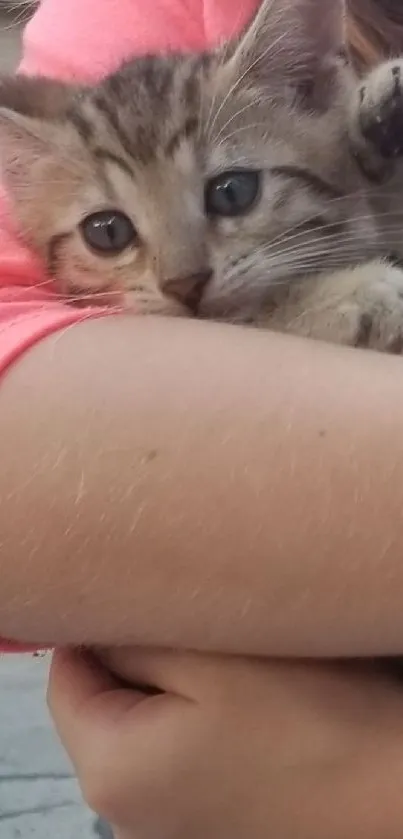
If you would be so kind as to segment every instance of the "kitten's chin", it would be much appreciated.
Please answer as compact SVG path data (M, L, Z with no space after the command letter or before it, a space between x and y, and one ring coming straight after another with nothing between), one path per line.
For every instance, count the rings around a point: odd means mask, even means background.
M173 299L153 294L136 291L129 291L124 294L124 308L136 314L149 315L156 315L170 317L189 317L191 313L182 305Z
M259 311L257 307L245 306L235 306L227 300L207 300L201 301L196 314L197 318L205 320L211 320L228 323L243 325L253 324L256 323L259 317Z

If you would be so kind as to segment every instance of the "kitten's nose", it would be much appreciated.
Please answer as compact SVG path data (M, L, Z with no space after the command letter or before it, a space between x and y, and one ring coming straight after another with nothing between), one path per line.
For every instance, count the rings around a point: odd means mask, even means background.
M183 304L193 312L197 311L204 289L212 277L212 269L206 269L191 275L170 278L162 281L161 284L162 289L165 294L174 298Z

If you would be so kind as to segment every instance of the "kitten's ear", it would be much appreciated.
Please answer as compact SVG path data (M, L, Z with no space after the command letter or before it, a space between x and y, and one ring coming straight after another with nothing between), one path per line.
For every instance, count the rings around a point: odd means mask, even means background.
M59 148L63 138L63 115L65 115L72 96L72 89L65 85L47 79L35 78L13 77L0 80L0 168L6 182L12 185L13 179L17 181L19 176L24 176L25 180L35 164Z
M77 91L74 87L58 81L39 76L33 77L18 76L0 77L0 106L30 117L54 119L66 112L73 95Z
M6 177L10 164L16 165L19 160L21 166L27 166L30 158L34 158L50 150L55 140L55 127L47 124L44 120L24 115L0 105L0 168Z
M37 250L46 252L49 233L57 213L62 213L66 200L66 184L70 184L76 161L80 159L80 143L78 135L68 115L71 92L69 88L45 80L25 79L0 80L0 180L5 186L14 208L19 227L28 242Z
M345 21L345 0L263 0L254 18L236 42L229 60L235 64L237 72L247 82L262 84L268 83L289 84L307 91L318 82L325 83L324 74L331 74L337 59L344 49Z

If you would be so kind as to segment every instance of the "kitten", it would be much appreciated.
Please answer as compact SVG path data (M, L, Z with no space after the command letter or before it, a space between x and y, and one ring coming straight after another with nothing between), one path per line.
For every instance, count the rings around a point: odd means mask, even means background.
M44 259L61 292L72 300L114 300L122 291L148 311L159 311L249 323L341 343L401 353L403 345L403 271L386 261L391 251L403 260L403 203L399 192L402 173L403 142L397 142L403 112L402 61L384 64L361 82L343 53L343 0L264 0L254 19L239 38L205 55L173 55L133 59L96 87L73 87L38 78L4 80L0 87L0 164L23 237Z

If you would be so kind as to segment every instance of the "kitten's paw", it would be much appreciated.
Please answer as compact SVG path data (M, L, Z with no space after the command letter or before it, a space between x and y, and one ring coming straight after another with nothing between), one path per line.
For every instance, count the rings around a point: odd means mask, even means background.
M371 144L374 150L385 160L390 160L403 155L403 59L396 59L384 63L372 71L364 80L358 91L358 110L357 117L359 130L364 140Z
M369 348L384 352L395 354L403 354L403 270L381 262L378 266L378 276L357 292L358 311L357 328L354 343L356 347ZM376 266L370 266L366 269L370 276Z
M403 354L403 270L382 260L377 260L350 269L345 269L333 274L316 277L310 283L306 279L300 286L301 295L295 307L289 310L279 327L286 331L336 344L370 349L395 354ZM267 324L269 328L273 328L273 321Z

